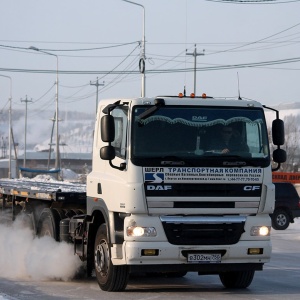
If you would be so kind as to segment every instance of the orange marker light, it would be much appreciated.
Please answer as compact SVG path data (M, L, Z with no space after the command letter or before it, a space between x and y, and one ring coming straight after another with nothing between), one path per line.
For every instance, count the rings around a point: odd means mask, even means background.
M191 93L190 96L190 98L195 98L195 94L193 93Z
M206 99L204 98L206 98L206 94L204 92L202 95L202 98Z
M179 93L178 96L179 98L183 98L183 93Z

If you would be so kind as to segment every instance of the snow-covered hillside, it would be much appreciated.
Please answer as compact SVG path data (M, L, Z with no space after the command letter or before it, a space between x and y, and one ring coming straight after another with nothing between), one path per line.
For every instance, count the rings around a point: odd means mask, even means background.
M73 125L79 127L71 128L73 122L66 128L62 128L65 130L61 130L60 139L60 149L61 153L90 153L92 150L93 132L94 128L94 124L92 124L88 121L83 121L80 125L78 121ZM34 146L33 151L49 151L50 137L46 139L39 142ZM52 151L55 151L55 146L52 146ZM52 142L55 143L54 136Z
M300 102L294 102L296 103L281 104L276 106L272 106L272 108L278 110L280 119L284 120L286 122L290 121L289 120L289 116L293 116L297 118L297 119L300 118ZM269 126L271 126L271 122L276 118L276 115L274 111L266 109L265 112L266 117L268 125Z
M60 148L61 153L90 153L92 150L93 136L95 116L94 114L86 114L78 112L60 112L59 122ZM43 112L43 114L31 112L27 119L26 144L26 151L49 151L51 136L52 134L52 144L55 144L56 138L55 132L56 132L53 119L53 112ZM18 145L17 149L20 155L23 154L25 142L25 120L24 111L14 110L12 117L12 125L14 142ZM5 116L0 119L0 146L7 141L8 133L8 118L6 113ZM52 151L55 151L55 146L52 146Z

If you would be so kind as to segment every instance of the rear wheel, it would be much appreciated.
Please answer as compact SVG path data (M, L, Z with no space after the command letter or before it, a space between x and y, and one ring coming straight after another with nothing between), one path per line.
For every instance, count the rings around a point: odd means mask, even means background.
M124 265L120 266L116 266L112 264L111 259L108 239L107 234L106 225L104 224L99 227L96 235L94 251L94 257L95 271L98 283L101 289L105 291L121 291L125 289L128 281L129 273L129 267Z
M226 288L233 288L238 289L247 288L251 283L253 279L255 272L256 271L251 270L250 271L246 271L228 272L220 273L219 276L222 283Z
M42 237L43 236L49 236L53 238L57 241L59 241L59 227L60 217L57 211L49 208L45 208L42 212L39 219L38 226L37 231L38 229L38 236Z

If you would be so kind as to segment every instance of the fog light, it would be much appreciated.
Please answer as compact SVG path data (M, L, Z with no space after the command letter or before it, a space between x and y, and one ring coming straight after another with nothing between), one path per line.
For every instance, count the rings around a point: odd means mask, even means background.
M269 226L254 226L251 228L250 235L253 236L268 236L270 235L271 227Z
M142 256L158 256L159 250L157 249L142 249Z
M263 254L263 248L249 248L248 250L248 254L250 255L254 255Z

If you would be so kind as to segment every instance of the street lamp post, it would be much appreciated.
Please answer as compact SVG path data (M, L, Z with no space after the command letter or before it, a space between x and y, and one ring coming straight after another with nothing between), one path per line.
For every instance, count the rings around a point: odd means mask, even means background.
M132 1L126 0L121 0L123 1L135 5L139 6L143 8L143 30L142 43L141 58L140 56L139 67L140 73L142 73L141 93L141 97L145 97L146 95L145 87L146 83L145 66L145 59L146 61L145 52L145 10L144 6L138 3Z
M55 165L55 169L59 169L60 166L59 161L59 134L58 115L59 117L58 110L58 82L59 84L58 77L58 56L54 54L40 49L33 46L32 46L28 48L35 51L41 52L48 55L55 56L56 58L56 93L55 97L56 101L56 117L55 121L56 125L56 154Z
M8 174L8 178L11 178L11 149L12 131L12 78L10 76L0 75L2 77L8 78L10 81L10 89L9 106L9 163Z

